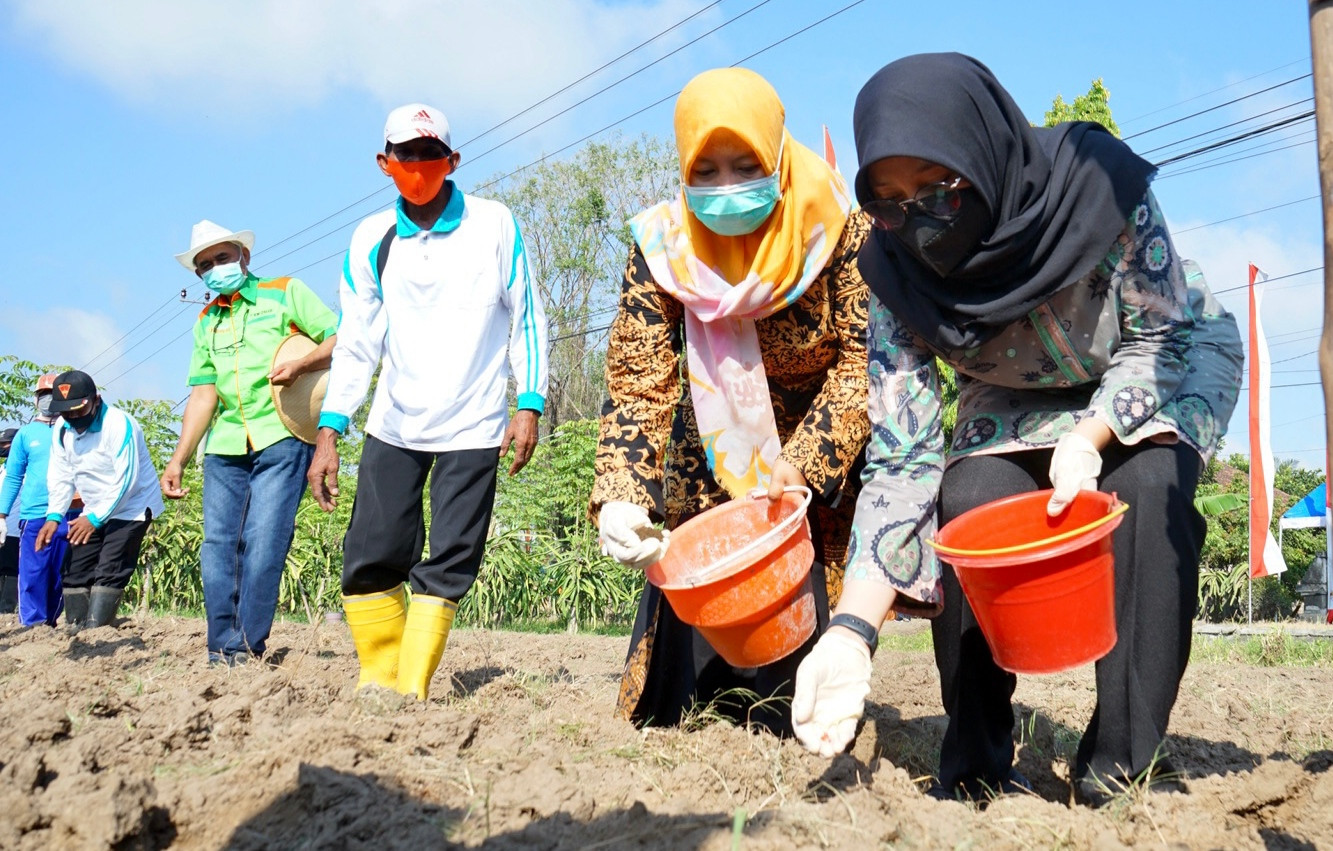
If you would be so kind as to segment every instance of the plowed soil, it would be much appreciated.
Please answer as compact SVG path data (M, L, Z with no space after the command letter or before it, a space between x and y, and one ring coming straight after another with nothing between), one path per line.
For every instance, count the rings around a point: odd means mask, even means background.
M11 615L0 620L0 849L105 848L745 848L1328 848L1333 839L1333 670L1195 663L1186 678L1168 738L1174 761L1187 778L1188 794L1131 792L1098 811L1070 803L1068 762L1095 700L1091 668L1018 681L1020 770L1034 782L1035 794L1004 797L984 806L931 800L920 791L934 764L943 725L937 678L929 652L880 652L867 720L851 752L827 762L793 743L711 720L702 708L687 729L639 730L612 715L627 638L455 630L428 703L354 690L357 662L344 624L278 625L272 662L227 670L205 666L202 620L146 617L70 637L48 629L21 630Z

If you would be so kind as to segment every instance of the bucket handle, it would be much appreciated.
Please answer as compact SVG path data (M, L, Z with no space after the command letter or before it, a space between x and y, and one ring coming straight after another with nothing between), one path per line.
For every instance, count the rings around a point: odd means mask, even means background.
M1093 530L1124 514L1129 508L1128 504L1117 500L1106 515L1078 528L1061 533L1035 542L990 549L969 550L950 547L940 543L933 539L927 539L927 543L937 551L949 555L963 556L967 557L1003 555L1022 552L1047 546L1071 539Z
M804 497L799 507L771 529L745 546L712 565L705 571L689 576L686 581L690 587L708 583L712 577L730 569L737 563L745 560L752 551L763 549L766 542L774 538L784 538L791 534L791 528L804 520L812 497L812 489L798 485L790 485L783 488L783 493L801 493ZM766 499L768 491L758 487L747 495L748 499Z

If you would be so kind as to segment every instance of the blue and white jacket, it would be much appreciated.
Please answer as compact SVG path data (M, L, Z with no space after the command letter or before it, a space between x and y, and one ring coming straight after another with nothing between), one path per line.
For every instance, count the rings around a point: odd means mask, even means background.
M47 475L48 507L47 519L60 521L77 490L84 502L83 514L95 528L101 528L110 520L144 520L162 513L163 505L158 477L152 463L141 427L133 417L101 401L98 415L82 435L63 422L53 432Z
M48 514L47 473L48 458L52 439L53 425L40 421L33 421L21 427L12 442L10 454L5 464L6 474L0 488L0 514L13 515L12 508L17 498L20 520L40 520Z

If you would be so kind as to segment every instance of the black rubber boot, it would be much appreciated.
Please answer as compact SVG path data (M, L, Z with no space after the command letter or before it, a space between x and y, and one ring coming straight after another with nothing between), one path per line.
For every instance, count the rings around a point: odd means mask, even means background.
M112 588L103 586L93 586L89 605L87 625L90 628L112 625L123 593L121 589Z
M0 614L11 614L17 612L18 592L18 576L0 576Z
M88 588L63 588L64 604L64 620L66 631L72 634L76 633L87 625L90 603L90 592Z

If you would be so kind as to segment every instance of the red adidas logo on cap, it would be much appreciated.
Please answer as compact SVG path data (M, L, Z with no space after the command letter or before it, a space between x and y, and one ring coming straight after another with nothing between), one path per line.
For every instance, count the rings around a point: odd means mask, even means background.
M413 120L423 121L433 123L433 120L428 112L424 109L419 111L413 116Z

